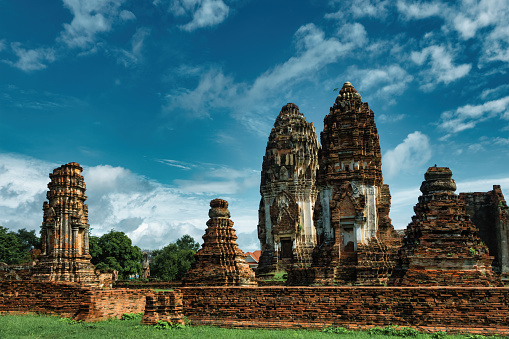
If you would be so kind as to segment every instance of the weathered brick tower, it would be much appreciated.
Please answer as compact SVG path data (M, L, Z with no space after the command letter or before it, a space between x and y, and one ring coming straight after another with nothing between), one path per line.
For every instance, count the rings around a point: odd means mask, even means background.
M203 237L204 242L201 249L195 255L195 261L186 275L183 280L183 284L187 286L245 286L256 285L254 274L253 270L245 262L246 256L236 243L237 237L233 228L233 222L230 218L230 213L228 209L228 202L221 199L215 199L210 202L209 219L206 224L208 226Z
M501 278L503 283L508 287L509 283L509 210L501 189L500 185L493 185L493 190L486 192L460 193L460 198L466 203L466 213L470 216L472 221L479 230L479 236L484 243L488 246L490 254L494 256L493 269Z
M85 195L86 187L83 176L81 175L82 169L79 164L72 162L55 169L49 175L51 180L48 187L47 197L48 201L43 204L44 213L41 234L42 251L38 264L34 266L32 280L68 281L101 286L107 281L111 284L112 274L101 274L98 270L96 273L94 265L90 261L91 257L89 253L89 241L88 206L84 203L87 198Z
M384 253L393 249L373 242L369 247L370 239L376 239L379 244L383 235L394 232L388 215L390 207L390 194L388 186L383 184L381 165L381 153L378 134L373 113L369 108L368 103L363 103L361 96L350 83L346 82L340 91L330 112L324 119L324 129L321 135L322 148L319 153L319 172L317 180L319 195L316 203L314 216L317 229L318 245L315 249L313 263L315 270L314 283L327 284L345 284L357 282L358 251L373 250ZM381 264L376 262L370 263L366 260L362 264L362 268L368 277L371 266ZM388 269L391 263L384 263L382 268Z
M316 231L313 220L313 207L318 193L315 184L316 174L318 167L318 151L319 145L313 124L307 122L297 105L290 103L282 107L267 142L266 153L263 159L260 190L262 196L259 211L258 236L260 240L262 252L257 272L259 274L274 272L278 267L278 262L281 268L293 265L310 265L312 258L312 251L316 244Z
M465 210L465 201L455 194L456 186L449 168L445 167L430 167L425 174L425 179L420 188L422 194L414 208L415 214L407 227L401 250L401 261L392 279L395 285L414 286L495 286L501 285L500 277L493 272L491 265L493 257L488 254L488 248L481 240L478 235L478 228L473 224Z

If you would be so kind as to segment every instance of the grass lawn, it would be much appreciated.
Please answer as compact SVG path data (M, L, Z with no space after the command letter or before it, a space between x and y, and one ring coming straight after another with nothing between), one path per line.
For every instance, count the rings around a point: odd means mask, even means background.
M307 339L320 338L340 338L344 339L359 338L371 339L382 338L396 338L392 336L370 333L363 331L348 333L328 333L315 330L276 330L254 329L227 329L203 326L167 329L159 329L153 326L140 325L141 316L132 317L128 320L113 320L91 323L75 322L70 319L60 318L55 316L35 315L0 315L0 338L113 338L189 338L204 338L208 339L217 338L244 338L248 339L259 338L303 338ZM419 339L450 339L459 338L480 339L485 337L479 336L432 336L424 334L414 334L409 337Z

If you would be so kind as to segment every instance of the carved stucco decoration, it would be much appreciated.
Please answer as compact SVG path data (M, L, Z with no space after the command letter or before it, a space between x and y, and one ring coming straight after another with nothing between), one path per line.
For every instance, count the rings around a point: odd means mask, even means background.
M359 192L359 188L353 183L346 181L339 189L337 192L335 192L333 200L330 201L331 210L338 208L340 209L336 212L339 212L338 216L357 216L362 215L364 210L365 204L365 196Z
M283 234L293 234L298 233L299 229L299 207L294 198L286 191L281 191L277 197L275 198L271 207L271 219L273 227L273 231L272 231L275 236Z

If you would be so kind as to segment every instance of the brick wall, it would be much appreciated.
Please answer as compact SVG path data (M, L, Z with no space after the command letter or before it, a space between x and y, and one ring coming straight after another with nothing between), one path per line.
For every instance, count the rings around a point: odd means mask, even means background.
M118 288L139 289L173 289L182 287L182 281L117 281L113 284L113 288Z
M86 298L82 302L79 314L74 318L78 320L93 321L106 320L109 318L119 318L125 313L139 313L145 311L146 294L150 292L145 290L123 289L91 289L86 292Z
M180 289L183 295L183 305L184 315L188 317L194 325L210 325L228 327L307 328L321 328L332 325L354 328L365 328L390 325L409 326L430 330L467 331L481 333L497 333L509 335L509 288L429 287L263 287L256 288L243 287L190 287Z
M125 313L134 313L143 312L145 308L145 297L148 291L144 290L120 289L99 289L82 286L76 283L56 282L47 281L43 282L21 281L0 281L0 312L57 314L66 317L72 317L78 320L91 321L103 320L112 317L120 318Z
M0 281L0 312L33 312L49 314L57 314L66 317L72 317L78 314L80 310L80 305L86 298L86 290L74 283L40 282L21 281Z
M144 315L142 319L142 324L155 325L159 320L173 323L184 324L182 294L179 290L175 291L162 292L146 295L146 303Z

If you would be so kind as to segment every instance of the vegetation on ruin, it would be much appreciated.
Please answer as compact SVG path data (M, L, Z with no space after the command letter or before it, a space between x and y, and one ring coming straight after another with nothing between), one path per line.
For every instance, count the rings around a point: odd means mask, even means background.
M140 275L142 271L142 252L138 246L133 246L130 238L123 232L116 231L112 229L110 232L103 235L101 237L91 236L89 242L90 253L92 257L91 261L97 268L106 270L111 269L119 271L119 279L127 279L133 275Z
M182 279L190 268L192 263L194 262L194 255L198 250L200 246L190 235L184 235L174 243L171 243L163 248L152 252L152 261L150 265L151 278L156 278L163 281L173 281Z
M126 314L120 319L113 319L99 322L89 323L54 316L36 315L0 315L0 337L5 338L149 338L243 338L249 339L256 338L299 338L312 339L316 338L369 339L404 337L409 337L419 339L485 339L486 337L479 335L447 335L442 332L431 334L422 334L413 329L393 326L382 328L375 328L368 331L353 331L339 327L328 327L321 330L280 330L258 329L229 329L204 326L193 327L160 324L155 326L141 325L141 314ZM495 337L499 339L504 337Z
M24 228L17 231L18 232L8 231L7 228L0 226L0 261L10 265L23 263L31 260L32 258L29 251L35 248L40 248L40 239L36 235L34 230L28 231Z

